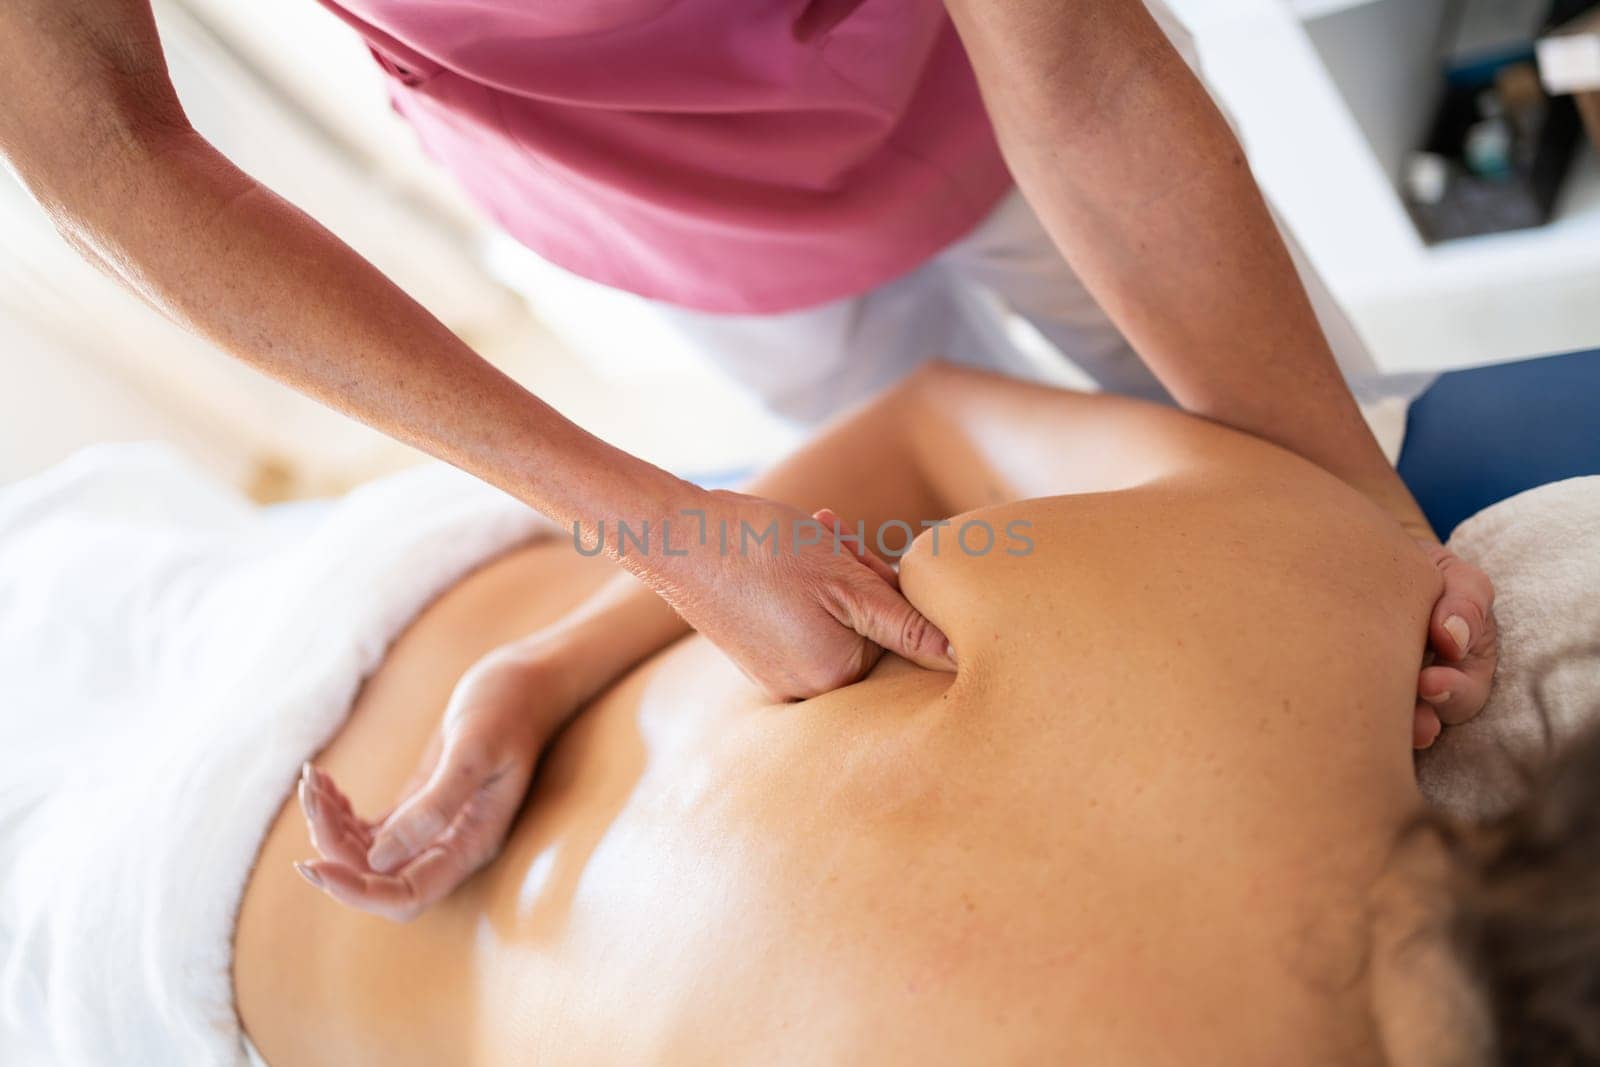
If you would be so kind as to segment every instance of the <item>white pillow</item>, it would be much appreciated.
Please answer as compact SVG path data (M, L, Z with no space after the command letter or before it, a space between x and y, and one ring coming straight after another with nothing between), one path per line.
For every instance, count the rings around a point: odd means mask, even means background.
M1418 756L1419 783L1426 798L1455 816L1478 819L1505 812L1522 794L1519 770L1535 768L1573 737L1600 722L1600 477L1583 477L1535 488L1488 508L1458 527L1448 547L1486 572L1495 584L1500 643L1499 667L1487 709L1473 722L1447 729L1432 749Z

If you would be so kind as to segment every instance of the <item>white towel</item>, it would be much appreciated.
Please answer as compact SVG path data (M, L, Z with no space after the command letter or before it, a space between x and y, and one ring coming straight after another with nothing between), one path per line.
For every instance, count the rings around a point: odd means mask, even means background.
M237 905L263 834L305 759L336 733L360 683L416 611L471 568L546 527L526 508L450 468L432 465L376 483L293 523L274 521L164 448L94 449L31 481L0 491L0 979L0 1058L9 1067L42 1064L238 1064L245 1059L230 989L231 937ZM1532 693L1552 652L1600 643L1600 477L1538 489L1492 508L1463 526L1451 546L1490 572L1499 589L1503 663L1491 707L1478 723L1450 730L1423 763L1424 791L1450 809L1472 815L1503 801L1504 760L1542 749ZM1600 711L1596 660L1571 660L1544 685L1556 736L1566 736Z
M1476 721L1446 730L1434 747L1419 758L1419 781L1429 799L1459 817L1476 818L1502 813L1521 796L1519 769L1536 768L1557 746L1600 721L1600 476L1567 480L1531 490L1487 509L1458 527L1449 547L1488 573L1497 588L1496 614L1500 632L1500 662L1488 707Z
M448 467L428 466L373 484L295 523L277 522L163 447L126 446L83 452L47 474L0 491L0 1060L10 1067L35 1064L151 1065L243 1063L244 1052L231 998L231 941L237 906L261 840L304 761L337 731L363 678L379 663L387 645L427 602L473 566L548 527L528 508Z

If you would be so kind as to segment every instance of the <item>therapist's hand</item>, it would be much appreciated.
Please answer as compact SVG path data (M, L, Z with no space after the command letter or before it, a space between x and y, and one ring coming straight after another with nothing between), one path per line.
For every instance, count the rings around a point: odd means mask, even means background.
M1487 575L1434 541L1418 541L1443 578L1443 591L1430 616L1429 647L1431 663L1420 674L1414 718L1414 746L1422 750L1432 745L1446 725L1456 725L1476 717L1486 705L1498 658L1497 630L1493 613L1494 589Z
M647 559L620 558L773 699L807 699L859 680L886 650L931 670L953 671L957 668L947 638L900 594L893 571L860 545L836 542L832 532L837 520L826 510L810 516L786 505L742 494L718 491L706 494L690 505L705 515L673 519L671 544L685 556L668 556L654 545Z
M576 708L560 658L509 648L491 652L472 667L456 686L439 729L392 813L373 822L360 817L329 775L307 764L298 790L318 858L295 866L307 880L343 904L395 921L407 922L446 896L498 853L511 823L521 807L540 756L548 740Z

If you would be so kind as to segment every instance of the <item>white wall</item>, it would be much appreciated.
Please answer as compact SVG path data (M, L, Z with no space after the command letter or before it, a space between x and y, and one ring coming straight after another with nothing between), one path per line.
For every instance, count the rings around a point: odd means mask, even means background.
M222 477L236 484L246 484L251 473L242 451L227 452L208 447L205 439L132 382L106 373L104 369L30 333L17 323L0 319L0 367L5 379L0 385L0 483L26 476L61 460L80 448L98 441L160 439L178 442Z

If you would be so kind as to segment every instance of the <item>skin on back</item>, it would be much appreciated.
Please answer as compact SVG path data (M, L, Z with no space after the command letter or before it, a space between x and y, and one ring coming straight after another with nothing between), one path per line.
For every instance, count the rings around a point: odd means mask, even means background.
M242 908L234 961L239 1005L247 1029L270 1063L775 1062L1086 1062L1095 1064L1369 1062L1378 1056L1367 1004L1368 894L1399 827L1417 808L1410 761L1411 705L1437 575L1396 526L1353 491L1288 454L1186 418L1169 431L1172 460L1129 488L998 504L981 514L995 529L1026 520L1032 554L934 552L926 534L901 565L904 592L956 645L962 670L952 677L886 658L865 681L812 701L772 707L703 639L684 639L629 673L588 708L551 749L501 856L444 903L404 927L343 908L303 886L290 868L311 846L291 804L271 829ZM345 729L319 758L361 807L381 808L410 774L456 678L480 654L557 616L609 574L561 543L522 549L470 576L421 615L365 688Z

